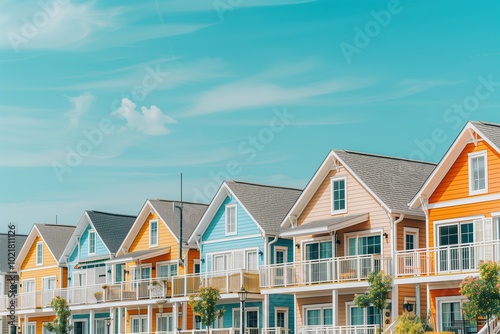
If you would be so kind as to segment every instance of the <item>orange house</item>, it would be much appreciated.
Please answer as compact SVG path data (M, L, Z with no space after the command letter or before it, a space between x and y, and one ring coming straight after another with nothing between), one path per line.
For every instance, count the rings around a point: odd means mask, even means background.
M20 292L18 296L17 311L22 328L23 333L37 334L48 333L43 327L43 323L54 320L54 315L50 303L59 289L66 288L67 276L67 269L65 263L58 262L65 247L74 230L74 226L46 224L34 224L16 260L16 266L19 270Z
M192 329L194 324L192 312L186 303L173 303L169 300L172 295L171 286L172 277L199 272L199 252L196 245L188 245L187 240L206 210L207 205L195 203L182 203L164 200L150 200L146 201L137 218L114 258L105 262L113 267L112 272L121 278L113 277L114 282L122 281L130 282L133 293L139 294L139 300L143 294L146 298L129 304L123 303L118 312L126 315L119 320L120 332L132 333L173 332L178 328L185 329ZM180 214L181 206L183 215L182 234L180 232ZM107 288L112 293L113 285Z
M437 167L410 203L411 208L422 208L426 215L426 233L428 237L425 248L408 252L398 252L397 256L399 263L412 262L419 268L418 272L404 272L401 267L396 273L397 280L409 283L423 283L427 286L430 310L437 330L449 330L462 323L462 305L466 301L459 291L459 284L465 277L478 274L480 264L485 261L500 261L500 182L495 182L500 176L500 125L481 122L469 122L465 126ZM476 325L472 323L468 325L473 330Z

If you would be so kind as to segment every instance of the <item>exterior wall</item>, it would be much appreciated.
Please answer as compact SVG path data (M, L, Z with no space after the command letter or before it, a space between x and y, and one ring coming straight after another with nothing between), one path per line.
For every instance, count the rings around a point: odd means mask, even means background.
M28 318L27 322L30 323L36 323L36 331L35 329L36 334L42 334L43 330L43 324L49 322L53 321L55 318L56 317L52 315L52 316L32 317L28 316ZM21 317L21 323L24 327L24 317Z
M220 302L217 306L218 310L223 307L225 308L225 312L223 318L223 324L224 328L233 328L233 310L240 310L240 303L229 303L225 304ZM245 311L251 308L258 309L259 319L259 328L262 328L263 324L262 302L258 302L247 301L245 304Z
M161 248L169 246L171 247L170 251L170 255L172 259L179 259L178 241L177 240L163 221L159 216L152 212L148 215L147 219L143 222L141 227L128 251L130 253L135 251ZM149 243L149 224L150 220L158 220L158 246L150 248Z
M294 295L270 295L269 300L269 327L276 327L276 309L283 308L288 308L288 328L293 331L294 325L295 314L294 299Z
M275 259L274 252L277 247L282 248L286 248L287 250L287 257L286 262L293 262L293 257L294 247L293 240L287 239L278 238L278 240L274 243L270 245L269 263L267 264L275 264ZM271 237L269 238L268 239L268 243L272 242L275 238Z
M418 230L419 237L418 244L415 248L426 248L426 230L425 221L423 217L422 220L405 219L397 224L397 243L396 250L398 251L405 250L404 230L405 226L407 228L419 229Z
M36 246L38 242L43 242L43 239L39 236L37 236L32 244L24 261L21 266L21 270L29 268L45 267L50 266L57 266L57 263L49 249L45 243L43 243L43 265L39 266L36 265Z
M404 313L403 306L405 301L405 297L416 298L416 289L415 284L409 284L405 285L397 285L398 291L398 307L399 305L398 314L400 315ZM427 289L426 285L422 284L420 286L420 314L422 318L426 317L428 312L427 303L426 293ZM417 310L415 309L416 305L414 303L414 314Z
M430 290L430 309L433 315L433 319L434 323L433 324L434 328L438 328L436 326L437 316L436 318L437 303L436 298L439 297L460 296L459 288L457 287L458 288L438 289L434 290Z

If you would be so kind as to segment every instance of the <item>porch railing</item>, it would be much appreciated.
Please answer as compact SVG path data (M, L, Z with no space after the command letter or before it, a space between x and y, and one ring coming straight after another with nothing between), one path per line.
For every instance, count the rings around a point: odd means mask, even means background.
M481 242L458 245L451 245L396 252L396 277L413 276L420 276L446 274L463 273L478 271L481 263L488 261L500 262L500 240Z
M240 328L210 328L210 334L240 334L241 330ZM201 329L193 330L195 329L191 330L182 330L177 333L182 334L206 334L208 333L207 329ZM260 334L262 329L258 328L245 328L245 334Z
M297 332L303 334L376 334L378 329L378 325L355 325L351 326L335 326L315 327L317 326L309 327L305 327L299 328Z
M382 270L387 273L391 274L391 258L384 258L379 255L363 255L359 256L352 256L331 258L327 259L302 261L264 266L260 267L260 288L271 288L320 283L336 283L366 280L371 272L378 272Z
M243 269L233 270L213 272L207 273L178 276L172 278L172 297L179 297L188 296L199 292L199 287L215 287L219 288L221 294L238 292L243 286L248 292L257 293L260 291L259 284L259 272Z

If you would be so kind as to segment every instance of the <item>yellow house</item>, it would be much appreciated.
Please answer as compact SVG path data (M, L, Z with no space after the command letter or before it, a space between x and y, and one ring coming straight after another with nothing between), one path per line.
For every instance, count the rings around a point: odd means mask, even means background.
M169 299L172 295L171 286L172 278L179 275L185 275L199 273L199 252L196 245L188 245L187 240L206 210L207 205L203 204L148 199L144 205L115 257L105 262L112 267L112 273L121 277L114 277L113 282L123 281L129 282L132 292L140 297L132 302L124 301L118 309L119 314L125 314L118 325L122 332L132 333L147 332L173 332L178 328L185 329L192 329L194 325L193 315L187 303L171 303ZM181 209L183 218L181 234L180 215ZM112 293L114 286L110 285L108 289Z
M359 308L353 302L355 294L364 293L368 287L367 277L370 273L381 271L392 274L396 265L394 255L396 250L408 250L425 246L426 236L424 213L418 209L410 209L407 204L434 169L435 164L404 159L342 150L331 150L282 223L283 232L279 235L284 238L294 238L294 262L261 267L261 294L293 294L295 298L295 329L300 333L316 333L318 328L324 328L331 332L374 333L380 321L385 328L395 321L397 315L403 313L403 305L418 315L426 315L425 290L414 284L394 284L382 321L373 307Z
M500 182L496 182L500 174L500 125L482 122L468 122L431 175L410 203L412 208L422 208L426 215L426 232L427 236L425 248L406 252L397 252L398 263L411 262L417 264L418 272L406 272L401 266L396 273L398 281L409 283L424 283L428 291L429 307L438 330L452 329L461 323L463 298L459 291L459 283L469 275L477 275L480 264L485 261L500 261Z
M65 288L67 280L67 269L65 263L59 262L62 253L75 227L73 226L46 224L34 224L16 260L16 266L19 270L20 292L18 296L17 308L16 312L22 325L22 332L28 334L36 334L49 333L42 327L43 323L52 321L54 317L50 304L54 296L58 294L58 290Z

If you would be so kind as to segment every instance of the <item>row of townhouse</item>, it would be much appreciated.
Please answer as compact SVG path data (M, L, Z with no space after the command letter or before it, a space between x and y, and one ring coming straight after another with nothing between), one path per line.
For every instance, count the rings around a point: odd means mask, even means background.
M28 334L45 334L43 323L53 320L55 314L49 304L55 296L63 296L70 305L75 334L151 333L195 332L203 327L188 305L189 296L197 293L200 286L218 287L222 295L218 305L226 310L224 316L213 324L214 331L223 334L239 333L242 320L248 334L273 333L373 333L380 320L374 307L360 308L353 303L354 295L366 291L368 274L383 270L394 278L388 309L383 312L382 326L389 329L400 313L409 312L429 318L437 330L453 330L461 320L463 299L459 292L459 283L465 276L477 274L481 262L500 259L500 182L495 182L500 172L500 125L469 121L439 164L340 150L331 150L304 190L232 181L223 182L209 205L148 199L136 217L87 210L76 226L34 224L16 260L20 281L16 312L20 325L19 331ZM249 292L242 315L238 294L242 288ZM0 315L7 315L8 298L4 295L0 307Z

